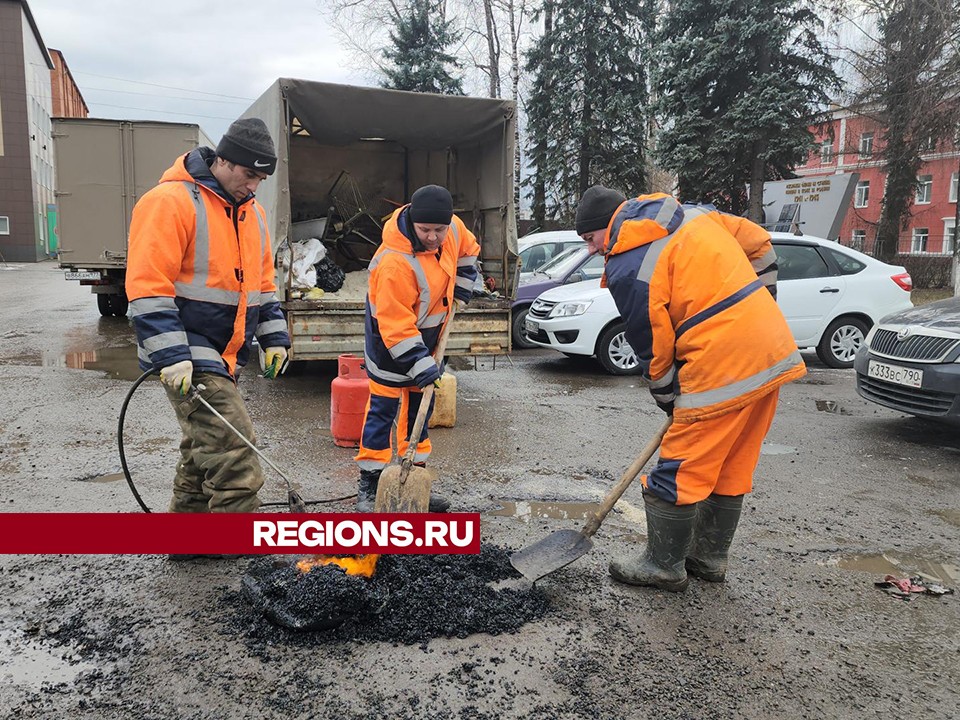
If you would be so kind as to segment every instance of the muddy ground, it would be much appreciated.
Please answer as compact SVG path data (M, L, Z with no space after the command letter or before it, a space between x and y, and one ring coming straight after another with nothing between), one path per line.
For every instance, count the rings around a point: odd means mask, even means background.
M253 637L236 623L239 585L248 560L172 563L159 556L0 556L0 716L14 718L233 718L250 717L569 718L741 718L956 717L960 676L960 596L919 596L906 603L873 587L886 572L935 574L953 588L960 584L960 432L888 412L857 397L853 371L827 370L808 354L809 376L785 388L734 548L727 584L691 583L688 593L677 595L616 585L605 572L610 555L637 551L645 532L639 488L631 489L598 533L595 551L540 583L551 603L547 614L512 633L399 644ZM459 372L458 425L433 433L442 488L460 509L483 513L483 542L517 549L559 528L577 527L662 419L637 379L608 377L591 362L575 362L546 350L518 353ZM138 508L121 477L115 442L117 412L137 370L128 320L99 318L93 297L47 263L0 271L0 508L8 512L136 512ZM329 390L335 367L325 363L295 368L277 383L250 377L241 383L265 450L296 477L310 500L351 494L356 474L349 450L334 447L329 431ZM176 456L177 426L158 385L147 382L135 397L126 426L132 469L148 505L164 508ZM267 500L283 500L283 492L272 482L263 493ZM349 503L322 506L346 512Z

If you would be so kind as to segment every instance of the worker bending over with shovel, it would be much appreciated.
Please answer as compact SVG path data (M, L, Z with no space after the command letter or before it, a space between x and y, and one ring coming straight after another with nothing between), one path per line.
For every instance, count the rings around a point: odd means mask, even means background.
M370 388L359 451L355 458L360 468L357 507L358 512L373 512L381 473L392 460L391 431L395 417L397 421L398 455L403 456L411 442L417 442L414 463L423 467L432 449L425 421L420 437L412 440L409 435L420 406L421 390L440 379L443 359L433 355L453 302L468 303L477 274L476 263L480 248L475 237L453 213L453 200L447 188L429 184L415 191L409 204L395 210L383 229L382 243L371 261L365 320L365 362ZM434 493L430 493L429 512L445 512L450 501Z
M163 175L158 186L146 193L134 207L130 231L126 289L137 336L140 367L146 370L157 368L183 433L169 512L255 512L260 505L257 493L265 480L256 454L189 391L193 385L203 385L202 397L253 443L254 429L236 384L237 375L248 361L254 334L266 352L267 376L275 377L286 361L290 341L275 292L273 257L264 209L253 198L259 183L275 170L277 162L274 145L264 122L252 117L233 122L215 150L203 146L179 158Z
M745 493L750 492L762 442L774 418L780 386L805 375L805 366L775 300L776 258L768 232L748 220L723 214L708 205L683 205L666 194L643 195L629 200L616 191L598 185L586 190L577 208L576 229L592 251L606 256L604 277L624 321L626 337L637 356L655 402L674 419L663 440L655 469L642 479L649 542L642 554L610 562L610 573L618 582L684 591L690 574L709 581L723 582L727 567L728 551L736 531Z

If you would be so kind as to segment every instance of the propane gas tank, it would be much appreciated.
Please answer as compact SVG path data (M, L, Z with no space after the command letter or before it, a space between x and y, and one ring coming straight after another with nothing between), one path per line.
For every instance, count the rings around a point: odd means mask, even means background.
M441 377L439 386L435 391L435 400L434 409L428 425L429 428L440 427L454 427L456 420L456 405L457 379L452 371L446 370Z
M347 353L338 357L338 377L334 378L331 384L331 433L336 445L342 447L358 447L362 433L365 408L370 394L367 374L362 365L364 359Z

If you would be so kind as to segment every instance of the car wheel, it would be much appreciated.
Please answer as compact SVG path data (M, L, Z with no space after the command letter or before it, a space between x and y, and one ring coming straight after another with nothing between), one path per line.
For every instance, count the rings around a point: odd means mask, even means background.
M527 339L525 328L525 321L530 307L526 307L514 310L513 314L512 329L512 340L515 348L527 349L537 347L539 347Z
M822 362L831 368L848 368L853 367L856 353L862 344L869 329L867 324L858 318L850 317L844 317L836 320L829 325L817 347L817 353Z
M596 354L599 361L606 372L615 375L628 375L640 373L639 360L627 340L625 334L625 324L620 322L612 325L605 329L598 340Z
M126 315L128 307L128 301L125 294L116 294L98 293L97 298L98 310L103 317L120 317Z

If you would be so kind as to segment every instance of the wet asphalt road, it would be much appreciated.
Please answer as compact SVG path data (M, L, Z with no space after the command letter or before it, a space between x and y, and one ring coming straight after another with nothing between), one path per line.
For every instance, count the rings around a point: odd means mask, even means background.
M601 529L592 553L540 583L552 603L546 615L510 634L439 638L413 645L342 641L317 644L254 637L237 624L237 595L247 560L170 563L158 556L0 556L0 718L156 718L320 717L501 718L844 718L908 714L928 718L956 718L960 680L960 596L919 596L906 603L873 588L885 573L935 575L955 589L960 583L960 432L871 406L855 394L853 372L826 369L808 354L809 376L785 388L735 543L726 585L693 582L682 596L615 585L605 571L610 555L635 551L645 532L639 488L631 488ZM459 371L458 427L432 431L441 486L459 509L482 512L484 542L517 549L559 528L580 527L585 511L610 488L662 419L638 380L605 376L591 361L575 362L549 351L528 351ZM93 296L46 263L0 273L0 507L5 512L137 512L137 506L121 478L115 443L117 412L137 369L128 320L99 318ZM335 366L321 363L293 369L277 383L250 377L241 382L265 451L298 480L308 500L351 494L356 474L350 450L335 447L329 434L329 389ZM179 435L159 386L149 381L136 395L127 420L128 454L142 495L155 510L166 506ZM269 473L263 499L281 501L285 495ZM341 502L321 509L348 510Z

